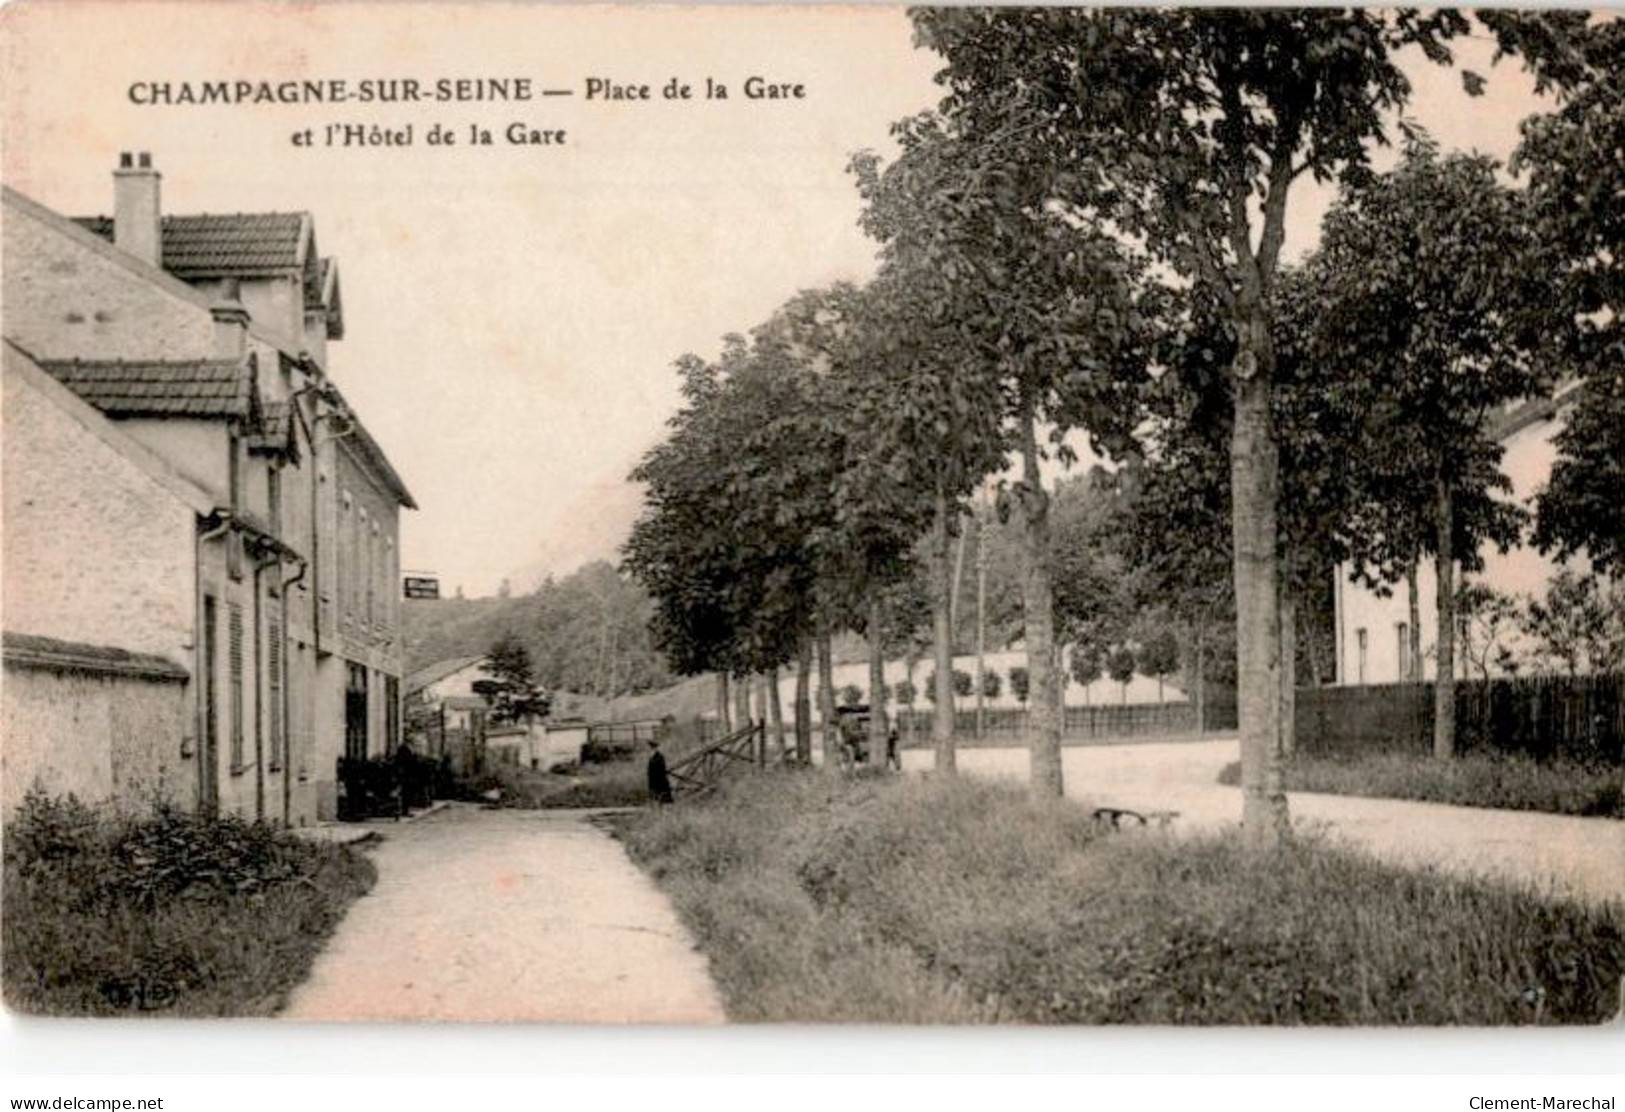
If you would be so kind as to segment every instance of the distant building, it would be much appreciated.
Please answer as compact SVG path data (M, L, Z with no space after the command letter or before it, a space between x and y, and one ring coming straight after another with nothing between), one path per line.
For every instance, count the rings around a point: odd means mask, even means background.
M404 701L409 740L421 754L437 761L444 760L460 775L480 771L486 760L486 739L490 707L487 701L474 691L474 683L492 678L485 668L486 656L452 657L418 669L405 678Z
M1403 579L1389 586L1387 596L1357 581L1348 565L1338 568L1334 596L1337 683L1348 686L1408 682L1411 671L1411 638L1408 587ZM1547 481L1558 454L1553 440L1565 424L1580 387L1578 379L1559 389L1554 396L1515 403L1500 414L1496 435L1504 450L1501 468L1513 484L1512 499L1527 506ZM1488 544L1482 553L1483 570L1470 577L1504 594L1541 598L1560 565L1531 547L1520 545L1503 554ZM1436 577L1432 556L1424 556L1417 567L1421 678L1429 682L1436 676L1437 604ZM1472 675L1467 654L1457 648L1457 676L1465 678ZM1459 586L1463 578L1458 567L1456 578ZM1519 640L1515 634L1509 640L1509 647Z
M4 333L7 355L4 625L6 634L158 656L184 670L182 719L169 745L172 793L203 808L297 825L335 816L339 757L384 756L400 736L399 510L416 506L389 461L328 375L328 344L345 334L337 263L317 252L313 220L307 213L164 216L158 174L147 157L125 155L114 175L114 216L70 220L8 188L4 190ZM72 465L39 429L66 419L104 447ZM138 471L149 475L151 514L91 493ZM85 756L122 745L119 722L81 731ZM116 438L43 385L40 371L106 420ZM14 477L38 474L25 491L13 489ZM12 379L27 383L13 406ZM87 782L85 794L117 796ZM72 581L52 568L80 568Z

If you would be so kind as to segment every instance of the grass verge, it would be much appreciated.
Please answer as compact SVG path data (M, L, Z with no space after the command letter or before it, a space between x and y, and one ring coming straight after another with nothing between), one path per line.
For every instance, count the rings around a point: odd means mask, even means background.
M165 810L144 818L110 817L75 801L29 795L6 826L4 858L3 977L5 1003L18 1012L63 1016L157 1014L172 1016L268 1016L278 1010L288 990L304 978L315 956L351 902L370 889L377 875L371 862L345 847L306 842L267 826L230 818L209 818Z
M1417 755L1378 751L1350 756L1322 756L1298 752L1285 768L1286 790L1437 802L1465 806L1534 811L1581 816L1625 818L1625 770L1557 761L1540 762L1525 757L1476 754L1461 755L1446 761ZM1233 786L1240 783L1240 762L1233 762L1220 771L1219 783Z
M671 897L707 955L733 1020L797 1022L1247 1024L1459 1024L1598 1023L1616 1015L1625 956L1621 910L1551 902L1508 888L1393 867L1307 839L1272 853L1249 853L1234 836L1182 839L1151 833L1104 835L1075 803L1033 803L1016 790L976 780L859 779L788 772L741 778L709 800L625 817L617 827L630 852Z
M499 765L478 783L495 787L500 791L499 806L523 809L624 807L641 806L649 802L645 762L638 760L620 760L602 763L585 764L553 773Z

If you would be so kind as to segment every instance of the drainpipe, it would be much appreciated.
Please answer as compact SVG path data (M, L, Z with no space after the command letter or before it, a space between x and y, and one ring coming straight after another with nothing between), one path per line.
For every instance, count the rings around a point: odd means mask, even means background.
M203 635L194 637L195 675L203 675L207 662L205 651L206 638L212 635L212 631L201 631L203 615L202 603L203 589L203 545L219 538L229 531L233 521L229 513L217 513L219 524L207 528L196 536L194 562L194 598L195 626ZM205 764L207 757L208 708L204 700L198 698L195 710L195 720L197 727L197 809L201 812L219 800L209 800L204 796L210 773ZM205 677L205 683L212 691L216 677L210 674ZM218 767L212 771L218 776Z
M310 516L311 524L310 563L315 566L312 570L312 614L313 648L318 655L321 650L320 599L320 522L318 449L315 433L315 424L323 418L315 415L308 421L300 404L303 395L312 394L319 398L323 387L319 379L321 369L303 352L298 360L300 368L312 376L313 381L293 392L289 399L290 409L304 432L310 454Z
M265 770L263 752L263 678L265 670L261 665L261 654L263 650L261 609L261 576L267 568L280 562L280 555L255 560L253 576L253 612L252 631L255 657L254 682L254 707L256 820L265 819Z
M289 741L291 734L291 685L288 681L288 643L291 639L288 634L288 591L302 581L309 567L307 560L299 559L299 572L291 578L283 581L280 594L281 628L284 642L282 656L284 673L280 687L282 706L281 722L283 735L282 741L283 759L283 815L284 827L291 827L291 788L294 772L294 762Z

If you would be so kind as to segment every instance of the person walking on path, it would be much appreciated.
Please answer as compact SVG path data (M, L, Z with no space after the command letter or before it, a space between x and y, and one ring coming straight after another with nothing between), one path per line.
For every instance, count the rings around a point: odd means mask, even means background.
M900 759L899 745L900 741L898 728L895 723L890 726L886 741L886 766L890 769L898 772L902 771Z
M665 757L661 751L658 738L651 738L648 743L652 751L647 764L647 780L649 793L656 802L662 804L669 804L674 802L672 787L668 773Z

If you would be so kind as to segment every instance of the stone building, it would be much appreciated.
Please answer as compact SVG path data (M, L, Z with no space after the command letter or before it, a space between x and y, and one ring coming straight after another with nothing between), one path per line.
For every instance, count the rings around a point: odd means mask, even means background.
M159 175L144 156L123 155L114 176L114 216L68 219L9 189L4 191L4 336L8 343L4 598L8 680L25 666L11 641L32 636L72 642L86 650L147 653L184 669L183 714L171 750L170 788L203 808L298 825L336 814L339 758L384 755L400 734L399 510L415 506L398 474L329 375L329 342L344 337L337 263L319 254L310 214L163 215ZM12 379L38 370L104 419L124 446L158 467L193 496L186 513L140 514L84 495L110 476L109 463L87 459L76 475L35 482L14 498L13 478L62 468L51 436L29 434L43 408L13 403ZM106 729L83 732L87 752L124 746ZM141 574L108 575L109 564L141 568ZM55 577L49 569L77 564L83 574ZM116 795L89 784L82 795Z

